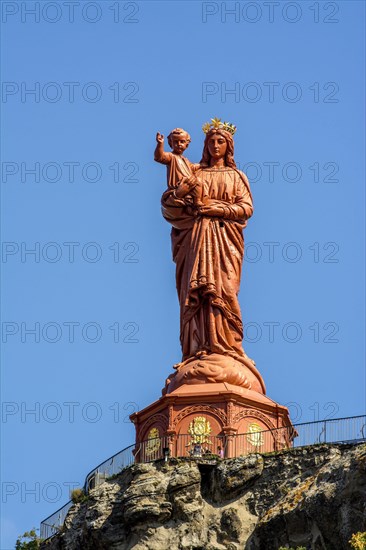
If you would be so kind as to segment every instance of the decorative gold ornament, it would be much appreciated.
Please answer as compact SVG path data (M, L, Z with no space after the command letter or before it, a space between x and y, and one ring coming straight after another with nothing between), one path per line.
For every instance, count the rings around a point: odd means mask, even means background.
M202 127L203 132L206 134L211 130L214 129L221 129L227 131L233 135L234 135L237 129L235 125L231 123L227 122L222 122L220 118L213 118L212 117L211 122L206 122Z
M256 447L260 447L264 444L264 440L262 432L263 431L261 426L255 423L251 423L248 428L247 441L252 445Z
M188 429L188 433L192 436L191 444L201 444L205 443L210 444L212 443L207 439L212 430L209 421L203 416L196 416L190 424Z
M161 442L160 440L160 436L158 428L151 428L148 434L148 440L146 446L146 455L149 456L159 450Z

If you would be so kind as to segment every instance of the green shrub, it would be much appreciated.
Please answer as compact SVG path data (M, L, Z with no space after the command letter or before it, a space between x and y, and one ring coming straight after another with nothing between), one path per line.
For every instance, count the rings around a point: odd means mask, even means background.
M75 488L71 493L70 497L73 503L75 504L80 503L86 500L87 500L88 497L87 496L82 488Z
M15 546L15 550L38 550L43 539L37 536L36 529L34 528L30 531L25 533L17 538L16 544Z

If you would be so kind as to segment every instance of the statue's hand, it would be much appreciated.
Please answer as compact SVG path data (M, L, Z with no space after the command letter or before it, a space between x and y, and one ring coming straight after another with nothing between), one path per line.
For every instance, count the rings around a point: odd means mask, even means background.
M177 198L182 198L186 196L197 184L198 182L197 178L193 175L189 177L187 177L182 179L180 184L175 191L175 194Z
M200 215L206 216L217 217L223 217L224 215L224 207L223 207L219 205L211 204L212 205L208 204L209 205L204 205L200 207L199 207L198 211Z
M188 189L193 189L199 182L198 178L194 175L189 176L191 177L185 178L184 178L183 182L190 188Z
M158 132L157 131L156 137L156 141L159 143L164 143L164 135L163 135Z

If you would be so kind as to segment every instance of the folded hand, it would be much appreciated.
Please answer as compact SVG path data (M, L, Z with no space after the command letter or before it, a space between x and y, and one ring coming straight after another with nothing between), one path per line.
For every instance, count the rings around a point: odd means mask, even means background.
M219 217L223 217L224 213L224 207L216 204L209 204L207 205L201 206L198 210L199 214L205 216Z

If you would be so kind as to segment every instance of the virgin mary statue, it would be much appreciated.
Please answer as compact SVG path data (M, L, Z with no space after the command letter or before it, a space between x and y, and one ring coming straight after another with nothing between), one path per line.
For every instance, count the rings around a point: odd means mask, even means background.
M162 210L164 218L172 225L171 237L174 261L176 265L176 283L180 306L180 339L183 353L182 362L176 365L177 373L166 381L170 390L184 383L225 382L264 392L264 385L253 361L245 353L242 346L243 326L238 298L244 251L243 230L253 213L253 204L249 183L245 174L237 169L234 158L234 126L214 120L214 124L208 124L203 127L206 134L201 162L194 175L182 177L176 189L169 189L162 195Z

